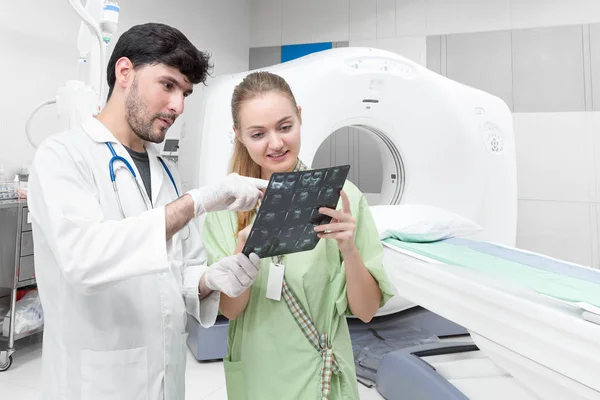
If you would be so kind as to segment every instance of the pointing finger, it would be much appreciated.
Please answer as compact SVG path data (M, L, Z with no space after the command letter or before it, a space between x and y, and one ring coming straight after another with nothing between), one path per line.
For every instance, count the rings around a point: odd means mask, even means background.
M262 189L266 189L268 185L269 181L267 180L256 178L248 177L244 177L244 179L248 181L250 183L256 186L256 188L260 190Z

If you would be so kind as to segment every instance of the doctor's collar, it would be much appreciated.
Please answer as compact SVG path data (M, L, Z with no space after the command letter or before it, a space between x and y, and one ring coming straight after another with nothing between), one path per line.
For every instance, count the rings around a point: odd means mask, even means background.
M114 143L118 143L118 141L109 129L100 121L94 117L90 117L82 122L81 126L91 139L97 142L102 143L109 142Z

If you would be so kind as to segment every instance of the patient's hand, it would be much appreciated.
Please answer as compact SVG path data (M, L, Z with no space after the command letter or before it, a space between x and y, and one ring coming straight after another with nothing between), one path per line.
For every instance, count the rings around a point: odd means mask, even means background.
M318 233L318 238L331 239L336 239L340 251L347 254L353 252L356 248L354 242L354 235L356 228L356 223L351 211L350 203L347 195L342 189L341 193L342 207L341 211L323 207L319 209L319 213L332 217L331 223L317 226L313 229Z
M248 226L238 233L238 245L240 244L245 245L245 242L246 244L250 232L252 228L252 225L248 225Z

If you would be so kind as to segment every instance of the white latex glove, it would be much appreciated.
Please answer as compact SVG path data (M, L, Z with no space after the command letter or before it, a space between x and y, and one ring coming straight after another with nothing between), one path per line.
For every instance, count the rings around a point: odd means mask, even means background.
M250 287L256 279L260 268L260 259L256 254L251 253L249 258L241 253L225 258L214 264L204 273L205 285L210 289L214 291L219 291L230 297L238 297Z
M265 189L268 185L268 181L262 179L246 177L234 173L227 176L223 181L218 184L195 189L188 192L194 200L196 217L204 213L224 210L235 211L248 211L254 209L258 201L263 195L260 189Z

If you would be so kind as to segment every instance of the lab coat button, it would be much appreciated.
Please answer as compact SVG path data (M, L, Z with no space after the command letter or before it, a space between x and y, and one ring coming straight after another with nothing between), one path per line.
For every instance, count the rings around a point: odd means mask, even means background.
M165 319L165 323L168 324L170 324L171 320L170 315L166 315Z

